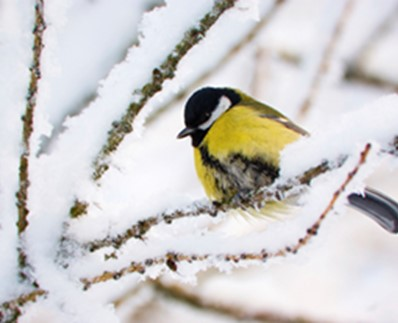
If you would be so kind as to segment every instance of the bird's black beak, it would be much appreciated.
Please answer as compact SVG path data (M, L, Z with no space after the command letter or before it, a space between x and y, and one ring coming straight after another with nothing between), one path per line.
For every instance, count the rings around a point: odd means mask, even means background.
M196 131L196 129L190 128L185 128L180 132L178 133L177 138L180 139L188 136L192 134Z

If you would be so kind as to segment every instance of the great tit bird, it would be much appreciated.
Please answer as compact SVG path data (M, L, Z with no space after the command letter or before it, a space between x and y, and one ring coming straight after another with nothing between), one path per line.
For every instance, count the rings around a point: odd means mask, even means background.
M280 153L287 145L308 134L305 130L295 124L282 114L269 106L260 102L237 90L230 88L221 88L205 87L193 93L186 103L184 117L186 127L178 134L177 138L191 137L197 174L209 198L215 202L228 203L238 194L244 194L272 184L279 175ZM373 219L388 231L394 233L398 233L398 203L386 196L372 189L366 188L364 194L352 194L348 196L349 204L355 207Z

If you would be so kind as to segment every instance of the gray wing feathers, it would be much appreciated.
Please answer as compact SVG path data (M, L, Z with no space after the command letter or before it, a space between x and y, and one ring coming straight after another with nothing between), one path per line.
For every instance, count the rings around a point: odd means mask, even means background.
M348 200L350 205L360 210L374 220L386 230L392 233L398 233L398 203L381 193L374 190L370 188L366 188L364 194L356 194L354 193L348 196Z

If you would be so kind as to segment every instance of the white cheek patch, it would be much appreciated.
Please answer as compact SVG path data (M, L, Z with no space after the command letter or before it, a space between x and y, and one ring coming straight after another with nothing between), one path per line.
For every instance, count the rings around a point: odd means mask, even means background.
M199 129L204 130L208 129L221 115L231 107L232 103L228 97L224 96L223 95L220 99L218 104L216 108L212 113L209 119L198 127Z

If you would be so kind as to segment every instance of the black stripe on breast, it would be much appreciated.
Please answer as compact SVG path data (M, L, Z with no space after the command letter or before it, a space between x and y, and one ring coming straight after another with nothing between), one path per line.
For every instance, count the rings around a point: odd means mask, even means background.
M227 167L209 153L207 147L201 146L199 149L201 155L201 159L204 166L210 168L214 170L212 173L213 178L215 187L222 193L223 199L217 202L223 202L227 201L236 194L237 190L236 184L231 180Z
M264 158L258 157L249 158L239 153L232 154L224 163L220 161L209 153L207 147L203 146L199 148L204 166L211 168L215 171L213 174L216 186L226 195L236 194L237 192L255 190L261 187L271 185L279 175L279 168L271 163L264 160Z
M241 164L243 166L242 169L243 172L253 171L257 173L263 175L267 175L273 182L279 175L279 168L272 164L266 161L262 158L258 157L249 158L241 154L235 154L230 157L230 161L231 165L237 164Z
M228 172L225 166L218 160L214 157L209 154L207 147L203 146L199 147L199 151L200 151L203 164L223 173L228 173Z

